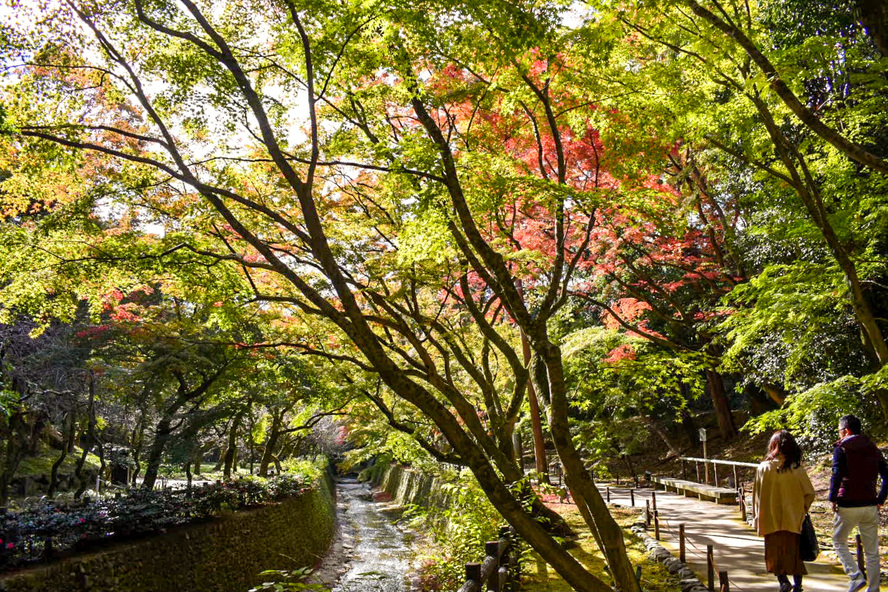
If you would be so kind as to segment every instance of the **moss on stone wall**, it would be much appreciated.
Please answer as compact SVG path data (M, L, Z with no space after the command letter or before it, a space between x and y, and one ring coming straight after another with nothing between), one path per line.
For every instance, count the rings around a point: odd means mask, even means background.
M427 507L443 507L447 505L447 497L436 480L430 476L397 464L388 464L380 463L370 468L366 475L374 486L378 486L384 491L391 495L395 502L402 505L410 504Z
M210 523L185 526L143 541L118 545L103 551L70 558L45 566L0 577L0 591L17 592L244 592L261 581L258 573L265 569L286 569L315 564L326 551L334 533L335 517L332 483L326 473L317 487L299 497L277 505L233 513Z

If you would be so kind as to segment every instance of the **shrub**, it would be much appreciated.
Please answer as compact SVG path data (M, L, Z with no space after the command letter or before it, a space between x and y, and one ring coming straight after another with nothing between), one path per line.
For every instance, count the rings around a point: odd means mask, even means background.
M319 463L296 464L293 471L267 479L253 476L194 487L190 490L130 490L124 495L112 498L63 502L42 499L23 510L0 515L0 571L47 559L56 553L82 549L101 542L158 533L170 527L211 518L225 511L232 511L280 501L300 495L316 483L321 474Z
M448 501L440 507L435 506L423 507L413 506L407 514L414 519L414 527L428 535L424 547L419 553L419 576L424 589L433 590L458 589L464 581L464 563L483 560L485 541L496 540L503 521L472 476L445 473L439 477L441 492Z

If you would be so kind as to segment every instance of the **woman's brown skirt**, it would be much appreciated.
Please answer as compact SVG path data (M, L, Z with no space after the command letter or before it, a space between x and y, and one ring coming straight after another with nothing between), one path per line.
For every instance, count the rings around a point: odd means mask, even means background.
M764 536L765 550L765 560L767 571L776 575L803 575L808 573L800 556L799 541L800 534L787 531L778 531Z

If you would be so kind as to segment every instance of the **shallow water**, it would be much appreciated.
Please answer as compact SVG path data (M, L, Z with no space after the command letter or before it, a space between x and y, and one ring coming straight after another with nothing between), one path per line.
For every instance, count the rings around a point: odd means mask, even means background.
M410 568L411 552L400 529L393 524L393 517L387 516L383 509L384 505L373 501L368 485L351 480L343 480L338 485L340 513L339 519L348 524L354 535L354 544L348 569L333 588L333 592L409 592L408 573Z

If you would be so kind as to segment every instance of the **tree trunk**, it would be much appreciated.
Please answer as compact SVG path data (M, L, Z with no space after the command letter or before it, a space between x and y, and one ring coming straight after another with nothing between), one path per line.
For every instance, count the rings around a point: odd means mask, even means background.
M135 487L137 484L137 478L141 471L141 454L144 443L144 434L146 421L144 411L143 411L139 418L137 425L133 428L132 440L133 462L134 466L130 481L131 486Z
M155 436L148 453L145 474L142 485L142 488L146 490L152 490L156 482L158 475L163 453L172 434L172 414L165 414L158 423L155 430Z
M203 456L206 451L204 451L199 446L191 460L194 466L194 474L201 477L202 468L202 464Z
M522 440L519 432L516 430L512 432L513 442L513 448L516 459L516 463L518 466L520 471L523 473L524 467L524 463L523 459L524 453Z
M0 472L0 507L6 507L9 499L9 486L20 463L23 458L27 446L21 431L27 427L24 420L24 413L20 411L14 411L9 414L7 425L8 430L6 435L3 466Z
M497 473L482 449L466 433L457 421L444 406L405 377L401 371L368 347L371 357L381 368L380 376L391 388L420 409L441 429L442 433L458 455L466 462L490 501L504 519L514 526L519 535L578 592L613 592L609 586L589 572L554 539L525 509L522 503L516 498ZM628 588L625 592L637 592L637 589Z
M75 472L75 476L77 480L78 486L74 496L79 499L81 497L88 487L86 480L83 474L83 469L86 459L91 448L90 444L87 444L81 439L82 452L76 464Z
M640 592L640 585L635 575L635 571L627 553L622 530L611 514L587 470L573 442L568 421L569 412L560 349L544 338L534 344L548 377L549 409L547 414L553 441L564 469L565 479L575 501L601 549L617 586L624 592ZM535 378L538 372L531 372Z
M676 457L681 457L681 452L668 435L663 427L659 425L657 421L651 417L645 416L644 419L652 431L657 434L666 446L669 451L671 456Z
M75 474L78 483L78 487L75 493L75 498L80 498L87 489L87 485L83 470L88 454L92 446L96 441L95 390L95 384L94 375L90 372L88 382L88 389L89 397L88 401L87 430L87 436L88 444L81 439L82 452L76 465Z
M242 413L238 413L233 419L229 432L224 461L224 469L223 474L225 479L230 479L232 474L232 468L236 466L237 442L237 438L239 427L242 417Z
M272 412L272 422L267 440L264 448L262 457L260 462L259 473L260 477L266 477L268 473L268 468L274 456L274 451L277 447L283 422L284 410L279 413Z
M255 425L255 420L252 407L252 399L251 399L247 411L249 420L247 434L249 457L249 471L250 475L254 475L254 453L255 441L254 443L253 433Z
M76 413L73 408L68 414L68 423L62 450L58 458L52 465L50 477L50 482L47 491L47 497L53 498L58 488L58 472L74 445L76 433Z
M186 475L187 482L186 489L186 495L189 499L192 495L192 482L193 478L191 468L191 460L186 460L184 464L184 468Z
M217 472L223 468L225 460L225 457L227 453L227 449L223 444L218 447L219 454L218 459L215 465L212 470L212 472Z
M533 438L535 467L540 483L549 483L548 464L539 403L534 386L534 381L530 379L527 389ZM521 331L521 337L524 360L525 364L529 366L531 359L531 351L528 339L524 331Z
M104 445L99 437L97 431L94 427L94 431L96 438L95 448L99 457L100 465L96 483L96 491L101 492L101 480L105 479L108 471L107 464L104 453Z
M760 415L768 411L774 410L783 404L785 397L772 385L765 384L760 386L751 383L744 386L744 392L749 402L750 408L750 412L754 415Z
M708 389L713 404L721 435L725 442L733 440L738 434L731 412L729 401L724 392L724 385L722 376L714 370L707 370L706 373Z
M687 435L691 449L696 450L700 445L698 429L689 411L685 408L683 408L680 413L682 427Z

